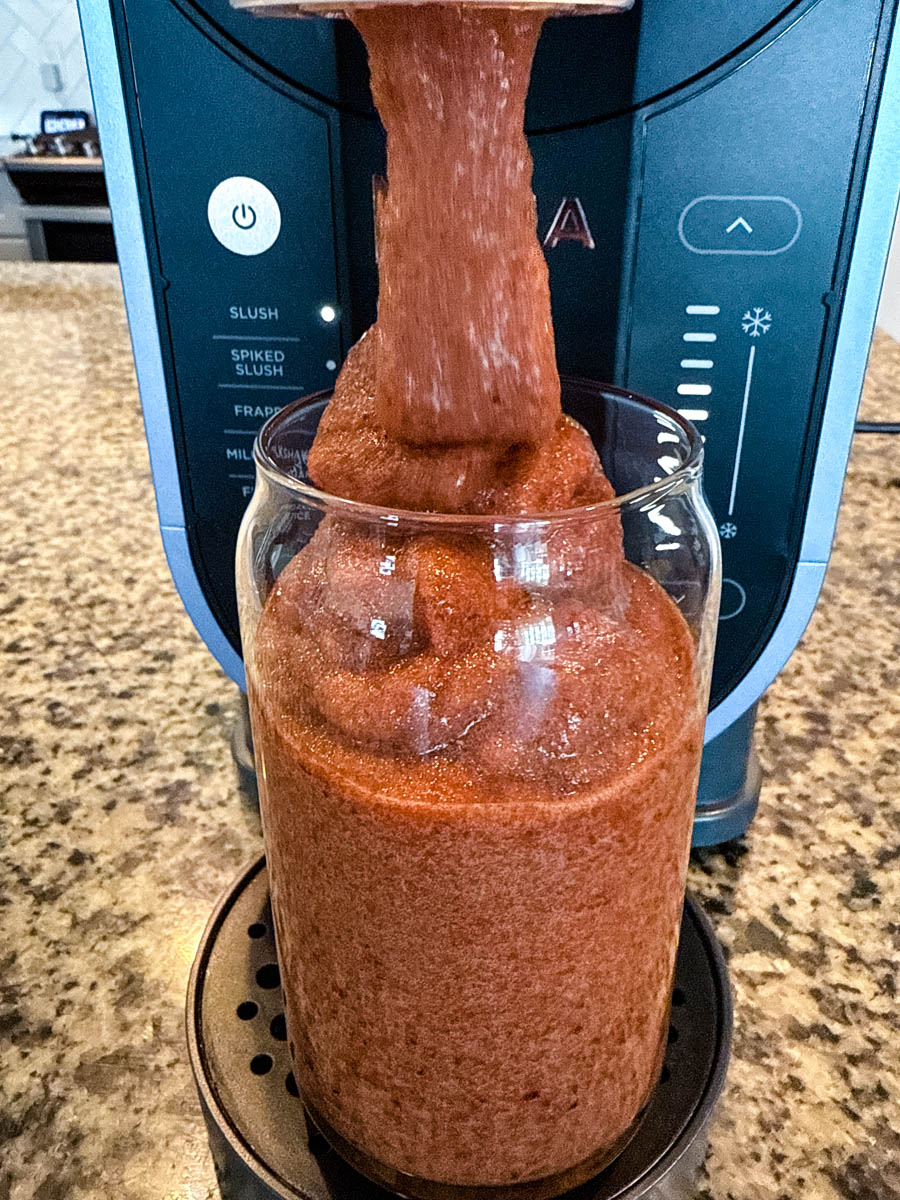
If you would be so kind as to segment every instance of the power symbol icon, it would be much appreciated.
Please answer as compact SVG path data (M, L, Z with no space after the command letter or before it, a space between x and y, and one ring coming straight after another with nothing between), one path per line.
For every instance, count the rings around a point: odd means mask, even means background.
M256 224L257 218L255 210L250 206L244 203L235 206L232 212L232 219L234 224L239 228L245 230L249 230Z
M236 255L252 257L268 251L278 239L281 227L281 213L275 196L265 185L249 176L233 176L219 182L212 190L207 203L207 219L211 232L220 245Z

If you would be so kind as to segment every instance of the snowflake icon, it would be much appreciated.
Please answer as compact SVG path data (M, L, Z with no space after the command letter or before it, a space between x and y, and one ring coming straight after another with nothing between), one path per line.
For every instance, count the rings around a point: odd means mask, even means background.
M772 313L757 305L752 310L748 309L742 317L742 325L743 331L753 337L757 337L768 332L772 322Z
M719 530L720 536L724 539L733 539L737 534L737 527L735 523L731 522L725 522L720 525Z

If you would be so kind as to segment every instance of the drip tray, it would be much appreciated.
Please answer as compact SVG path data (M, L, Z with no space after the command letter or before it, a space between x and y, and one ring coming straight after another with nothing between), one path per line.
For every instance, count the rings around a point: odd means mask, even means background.
M207 927L194 964L188 993L187 1030L191 1063L204 1110L217 1177L224 1200L387 1200L392 1194L365 1179L344 1162L305 1117L291 1069L270 908L266 861L261 858L223 895ZM567 1200L688 1200L706 1152L707 1130L723 1085L729 1055L732 1017L725 959L710 924L696 902L688 896L682 924L667 1054L659 1085L637 1134L618 1158L598 1176L566 1194Z

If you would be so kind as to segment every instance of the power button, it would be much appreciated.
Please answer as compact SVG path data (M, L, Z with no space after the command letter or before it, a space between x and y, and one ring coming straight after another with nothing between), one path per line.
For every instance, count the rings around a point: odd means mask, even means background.
M255 210L252 206L242 202L240 205L236 205L232 213L232 222L239 228L243 230L251 229L255 224L257 219Z
M274 196L266 186L251 177L235 176L221 181L213 190L209 198L207 209L208 222L215 237L228 251L245 256L259 255L269 249L278 238L281 225L280 209Z

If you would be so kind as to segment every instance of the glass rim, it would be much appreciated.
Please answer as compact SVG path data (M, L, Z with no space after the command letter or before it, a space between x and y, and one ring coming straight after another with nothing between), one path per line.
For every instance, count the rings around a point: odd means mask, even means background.
M671 474L606 500L564 509L523 513L461 513L406 509L357 501L322 490L289 474L272 459L266 445L278 425L300 409L333 395L334 388L321 389L292 401L266 420L254 438L253 457L257 472L274 484L290 491L316 508L339 512L350 518L393 525L414 523L444 527L452 525L474 528L519 525L546 525L585 520L601 514L646 505L669 496L697 478L703 461L703 438L693 423L670 406L631 390L577 376L561 375L561 384L589 388L636 404L665 418L680 430L687 443L687 457Z

